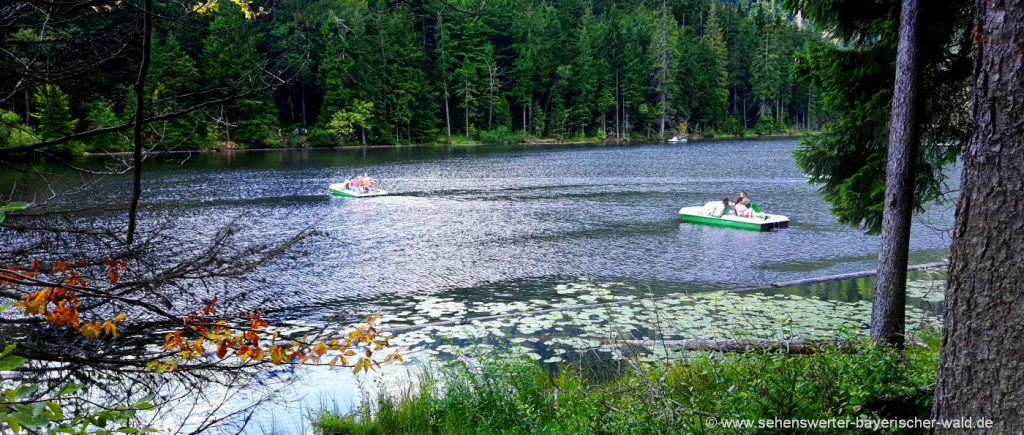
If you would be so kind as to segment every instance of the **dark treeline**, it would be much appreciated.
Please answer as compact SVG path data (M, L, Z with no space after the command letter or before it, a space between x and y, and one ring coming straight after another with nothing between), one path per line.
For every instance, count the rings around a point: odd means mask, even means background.
M147 138L158 148L217 146L226 143L254 146L334 145L340 142L399 143L464 140L513 141L529 137L586 138L666 137L684 131L703 135L786 132L820 126L816 91L789 74L796 56L816 33L773 1L680 0L620 2L605 0L461 0L450 2L385 2L350 0L293 0L261 4L266 12L249 17L229 2L183 13L182 3L157 1L156 25L147 94L155 111L171 111L208 96L209 89L246 88L253 91L180 118L147 124ZM0 73L17 80L17 91L0 101L0 146L13 146L128 121L133 111L131 83L138 69L137 16L131 11L112 11L45 31L105 36L76 43L106 46L112 54L106 59L91 45L89 62L102 63L102 74L75 74L38 78L19 76L19 62L50 62L51 53L75 53L70 47L39 49L50 43L39 27L8 27L4 37L12 51ZM128 139L114 134L64 145L67 152L130 149ZM281 81L262 87L253 84L254 68Z

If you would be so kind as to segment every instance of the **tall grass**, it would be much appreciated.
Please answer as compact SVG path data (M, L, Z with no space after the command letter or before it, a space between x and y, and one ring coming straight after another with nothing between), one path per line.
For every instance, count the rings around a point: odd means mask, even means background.
M708 418L772 419L886 417L927 417L932 401L925 387L933 383L938 359L938 335L930 332L921 337L927 345L901 351L877 348L867 342L855 349L827 347L811 355L790 355L765 351L739 354L693 353L684 360L657 364L631 363L603 374L578 366L563 366L554 374L538 364L519 358L492 354L479 359L453 361L435 376L427 376L417 389L397 397L382 394L349 416L326 411L313 416L314 429L323 434L586 433L639 433L718 432L705 424Z

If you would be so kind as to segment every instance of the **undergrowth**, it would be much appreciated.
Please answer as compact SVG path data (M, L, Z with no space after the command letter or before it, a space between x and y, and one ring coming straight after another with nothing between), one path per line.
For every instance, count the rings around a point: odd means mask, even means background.
M927 387L934 383L939 351L938 333L925 333L920 339L926 344L901 351L876 347L866 342L855 348L825 347L810 355L791 355L769 351L727 354L695 352L671 363L629 363L599 373L590 367L565 365L553 373L539 364L516 357L492 355L450 362L436 374L424 375L417 387L398 396L382 394L349 416L323 410L312 418L315 429L323 434L588 433L724 433L732 431L707 426L708 419L795 419L928 417L932 399Z

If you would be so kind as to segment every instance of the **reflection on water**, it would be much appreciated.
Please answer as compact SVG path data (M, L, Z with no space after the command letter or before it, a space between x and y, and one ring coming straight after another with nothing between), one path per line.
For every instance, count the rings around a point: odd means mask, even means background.
M399 302L400 306L384 312L381 322L396 333L393 343L401 347L412 362L399 366L384 366L361 384L372 395L379 389L403 391L410 370L415 373L427 364L493 350L536 360L555 370L559 364L628 359L655 361L682 355L669 342L682 339L761 339L784 340L813 337L822 338L867 334L874 277L869 277L750 292L712 291L654 296L624 283L584 279L568 284L557 284L549 296L525 300L471 301L457 297L415 296ZM908 281L907 327L911 334L919 330L938 330L941 319L945 270L910 271ZM350 371L315 368L302 373L299 389L318 393L297 394L291 406L323 407L323 391L329 391L331 400L343 412L357 405L365 391L355 388L341 390L319 386L354 385ZM262 418L279 418L298 426L303 420L288 420L288 406L269 410Z
M399 332L395 341L425 361L452 354L467 343L519 347L531 358L554 364L582 351L622 355L614 337L652 338L749 337L780 338L830 334L839 329L863 329L870 311L871 279L843 281L744 295L713 290L766 286L773 282L873 269L879 240L837 223L814 186L808 185L791 159L796 140L751 140L680 145L447 148L435 147L332 151L250 152L172 156L151 161L146 171L142 226L168 220L200 238L231 222L242 222L242 234L254 241L285 236L313 226L322 233L302 246L305 256L298 266L263 270L274 285L236 290L273 298L269 309L275 320L308 327L329 320L352 321L370 313L382 313L384 323ZM675 212L681 207L735 195L742 190L769 212L788 215L793 223L788 229L763 233L679 223ZM945 205L915 218L911 245L913 262L927 262L947 256L953 208ZM941 313L940 279L912 277L908 315L915 325L935 322ZM367 199L341 199L328 196L327 185L368 170L392 196ZM316 369L301 372L307 379L305 405L316 407L329 385L352 385L348 372ZM129 187L125 178L102 179L72 200L99 203L108 198L123 198ZM123 213L99 210L73 216L80 222L102 224L121 221ZM347 387L342 402L358 400ZM268 413L281 418L292 407ZM645 357L661 357L655 347Z
M467 301L488 300L498 294L549 294L555 286L586 278L627 283L654 293L757 286L772 282L873 268L878 239L836 223L826 204L792 162L796 140L751 140L671 145L619 146L411 148L223 153L169 156L149 162L145 181L143 225L166 219L198 233L207 232L239 219L252 239L289 235L310 226L324 230L322 235L304 246L308 258L301 267L265 271L279 283L267 289L245 290L272 294L278 318L308 321L390 306L391 302L414 295L451 295ZM736 194L742 189L768 211L789 215L794 225L782 231L759 233L679 223L675 215L678 208ZM944 256L950 240L942 230L952 226L952 207L941 207L916 219L912 244L916 259L927 261ZM392 196L369 199L341 199L328 197L327 185L368 170ZM127 178L106 179L75 199L121 197L128 190ZM81 221L120 222L122 213L98 212L80 216Z

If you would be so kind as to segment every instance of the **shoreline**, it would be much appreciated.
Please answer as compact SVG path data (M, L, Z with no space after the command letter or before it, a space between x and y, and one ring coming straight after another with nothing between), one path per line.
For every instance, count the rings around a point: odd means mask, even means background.
M656 139L644 139L636 142L605 142L598 140L592 140L561 142L555 141L539 141L512 143L486 143L478 142L454 144L436 143L351 145L342 145L334 147L273 147L222 149L193 149L149 151L144 155L202 154L213 153L252 152L327 150L343 151L347 150L390 149L430 147L486 147L516 145L523 146L538 146L536 147L567 145L611 145L618 146L658 144L668 144ZM801 137L801 133L790 135L746 136L737 136L702 138L692 140L686 143L711 142L728 140L789 139L795 139ZM81 157L105 157L132 156L132 151L122 151L118 152L84 152ZM685 142L678 146L686 146Z

